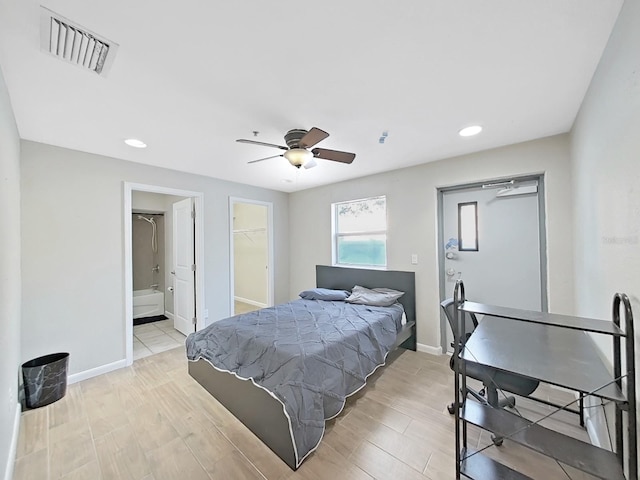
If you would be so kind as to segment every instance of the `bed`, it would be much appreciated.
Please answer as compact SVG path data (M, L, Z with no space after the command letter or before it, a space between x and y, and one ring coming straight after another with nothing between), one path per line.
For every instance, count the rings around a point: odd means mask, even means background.
M369 288L385 288L406 292L397 300L402 306L377 307L350 304L343 301L299 300L261 310L256 316L244 318L230 317L191 335L187 339L188 373L257 436L291 468L295 471L308 455L316 449L324 432L324 421L341 413L346 398L365 386L367 377L385 362L388 352L398 347L416 350L415 305L415 277L413 272L386 271L324 266L317 265L316 270L316 286L323 289L351 291L356 285ZM304 359L295 354L297 346L272 334L267 327L272 318L283 318L291 312L291 320L275 322L272 328L286 330L295 323L295 336L302 338ZM342 369L343 377L338 381L331 380L334 371ZM253 355L254 350L265 356L258 365ZM356 367L348 355L357 355L359 359ZM285 372L284 367L297 366L292 372ZM336 332L340 332L341 339L331 340ZM217 331L215 339L210 335L209 329ZM237 331L228 330L232 325L238 324ZM262 328L250 339L254 328ZM326 327L334 330L320 334Z

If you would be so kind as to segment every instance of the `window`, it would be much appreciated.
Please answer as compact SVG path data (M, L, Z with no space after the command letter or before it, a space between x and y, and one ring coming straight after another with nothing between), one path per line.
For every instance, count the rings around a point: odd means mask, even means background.
M477 202L458 203L458 241L459 251L478 251L478 235L477 212Z
M366 199L332 204L333 234L333 251L334 265L386 267L386 238L387 234L386 209L386 196L380 196Z

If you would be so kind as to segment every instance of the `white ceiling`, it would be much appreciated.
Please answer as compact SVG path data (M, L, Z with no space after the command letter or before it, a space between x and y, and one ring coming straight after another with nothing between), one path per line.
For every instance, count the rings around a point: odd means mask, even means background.
M569 131L620 9L623 0L420 0L226 1L111 0L103 2L80 0L44 0L41 5L120 45L107 78L76 68L40 50L40 3L32 0L0 0L0 65L8 87L21 138L29 140L288 192ZM250 165L246 161L281 153L271 148L235 143L237 138L253 138L253 130L260 132L256 140L284 145L283 135L289 129L316 126L332 134L319 147L356 152L356 159L351 166L319 159L317 168L296 170L282 157ZM459 138L458 129L471 124L482 124L485 130L477 137ZM129 137L141 138L149 145L146 150L133 149L122 142ZM377 141L384 130L389 132L384 145Z

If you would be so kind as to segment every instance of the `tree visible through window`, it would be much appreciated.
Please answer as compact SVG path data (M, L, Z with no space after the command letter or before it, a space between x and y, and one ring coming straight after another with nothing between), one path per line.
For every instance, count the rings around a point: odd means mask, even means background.
M386 196L380 196L366 199L333 204L334 263L338 265L349 265L382 267L386 266L386 237L387 233L386 210Z

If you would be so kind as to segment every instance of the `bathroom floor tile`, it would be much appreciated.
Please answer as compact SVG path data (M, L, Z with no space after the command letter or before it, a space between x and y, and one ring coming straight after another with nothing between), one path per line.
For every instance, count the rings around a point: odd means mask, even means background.
M133 350L134 348L134 360L143 358L175 348L184 346L185 336L173 328L173 321L168 320L161 321L134 327Z
M156 328L155 331L147 331L143 332L135 333L135 335L138 339L144 343L147 341L157 337L161 337L165 335L165 334L166 333L161 330Z
M186 336L179 332L175 330L171 332L166 333L168 334L167 335L176 341L181 345L185 345Z
M133 359L136 360L152 355L153 355L153 352L145 346L142 343L138 342L139 345L137 347L134 343Z
M174 327L174 321L170 319L165 319L167 320L163 320L156 322L152 324L164 332L170 332L175 330Z

